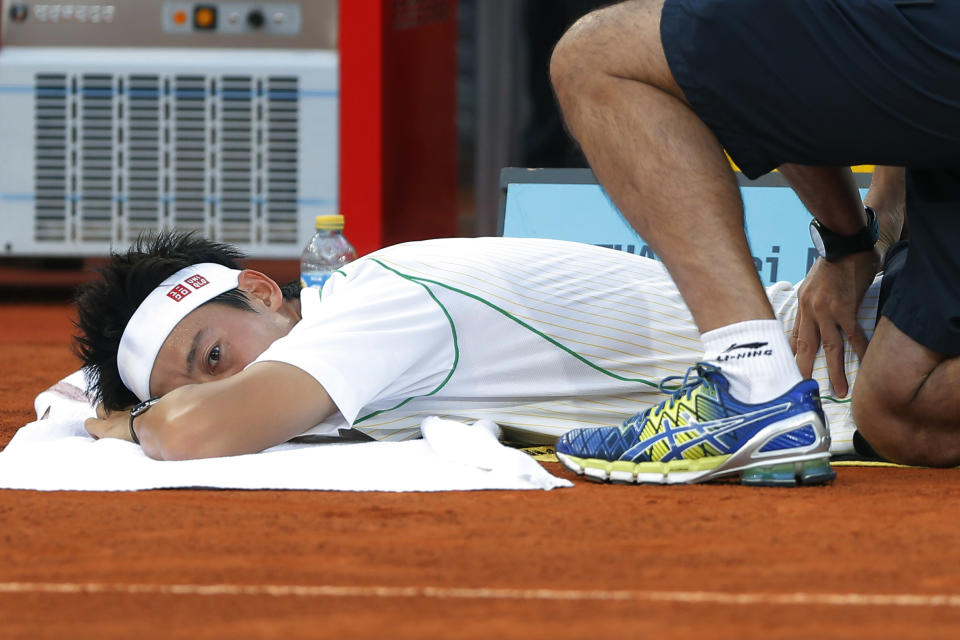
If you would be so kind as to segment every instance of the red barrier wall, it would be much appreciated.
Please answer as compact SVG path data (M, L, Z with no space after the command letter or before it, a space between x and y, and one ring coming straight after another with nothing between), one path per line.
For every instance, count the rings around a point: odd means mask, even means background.
M340 207L347 220L346 234L362 254L396 242L457 235L456 94L456 0L377 0L365 2L345 2L340 4Z

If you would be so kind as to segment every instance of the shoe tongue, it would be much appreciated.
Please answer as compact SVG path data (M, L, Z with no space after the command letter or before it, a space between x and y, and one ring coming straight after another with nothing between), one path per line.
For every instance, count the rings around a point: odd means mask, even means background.
M720 370L709 370L701 372L701 377L707 380L712 384L726 391L729 389L729 382Z

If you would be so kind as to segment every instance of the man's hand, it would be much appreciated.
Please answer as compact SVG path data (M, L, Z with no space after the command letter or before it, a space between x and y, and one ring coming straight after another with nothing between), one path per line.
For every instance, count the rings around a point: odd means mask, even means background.
M868 343L865 333L857 320L857 313L864 296L881 264L880 251L875 250L854 254L832 263L818 258L798 291L798 312L790 342L803 378L811 377L815 357L820 345L824 348L830 380L835 393L840 397L847 396L848 388L844 367L844 333L858 356L863 359Z
M85 428L90 435L97 439L104 438L117 438L132 442L130 435L129 424L130 414L129 409L111 412L103 408L102 404L97 406L97 417L85 420Z

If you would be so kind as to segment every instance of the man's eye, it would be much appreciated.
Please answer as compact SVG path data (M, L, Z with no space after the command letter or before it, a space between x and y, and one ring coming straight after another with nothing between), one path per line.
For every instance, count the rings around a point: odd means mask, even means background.
M220 358L220 346L214 346L210 351L208 355L208 365L211 371L215 370L219 362Z

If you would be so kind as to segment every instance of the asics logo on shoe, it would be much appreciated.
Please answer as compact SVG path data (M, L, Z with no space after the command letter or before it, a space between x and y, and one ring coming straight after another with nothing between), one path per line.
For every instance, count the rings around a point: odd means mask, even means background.
M784 403L749 413L714 420L707 423L701 423L700 427L711 435L716 436L736 430L743 426L780 414L789 409L790 403Z
M769 343L765 342L751 342L753 343L732 344L717 357L718 362L763 356L773 356L773 349L762 349ZM747 350L732 354L728 352L737 350Z
M661 424L662 431L632 446L620 456L619 460L635 461L646 453L649 449L662 440L669 440L672 444L670 452L660 460L683 458L683 450L702 445L706 445L716 450L718 455L732 451L743 441L755 435L754 429L744 439L734 432L731 437L726 438L727 442L722 442L717 438L748 427L757 427L757 423L765 422L777 415L789 411L791 403L783 403L751 412L705 422L674 427L666 418ZM702 434L679 444L673 444L677 436L694 430Z

